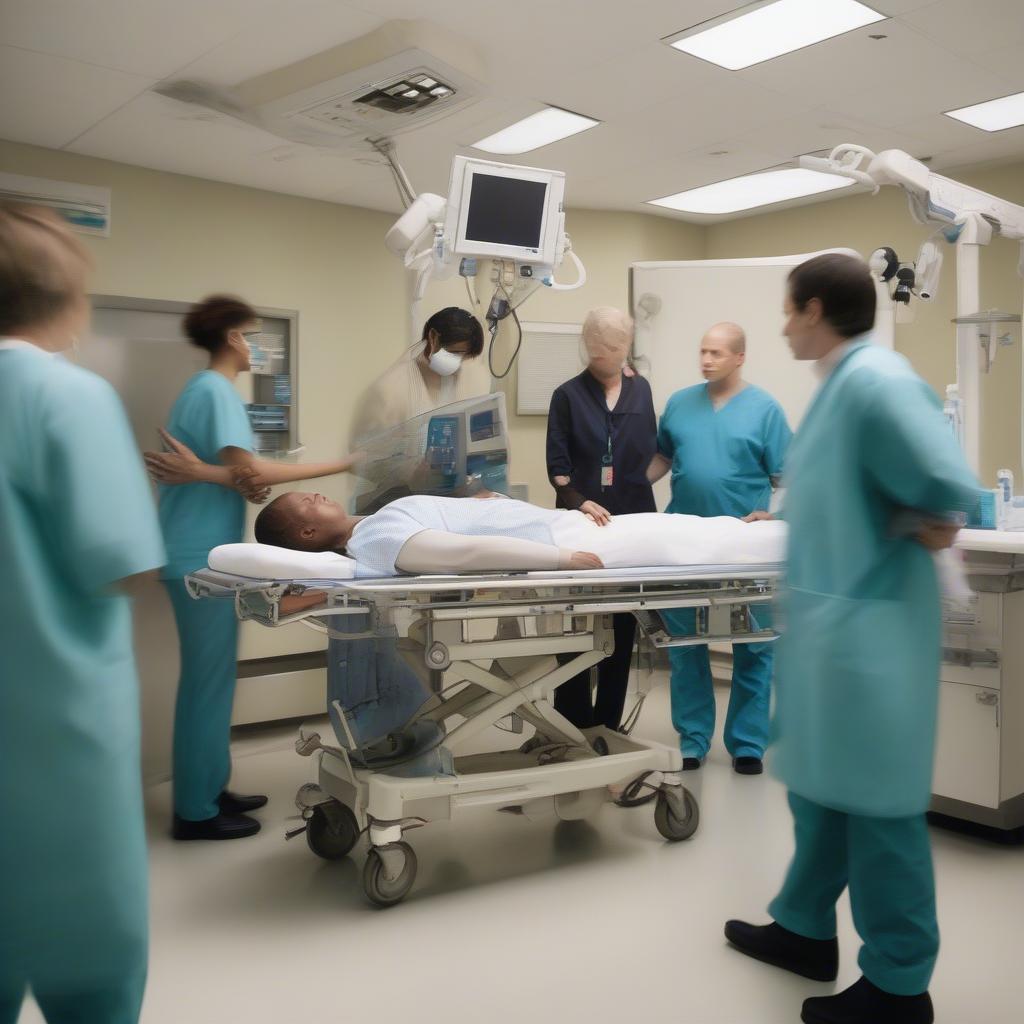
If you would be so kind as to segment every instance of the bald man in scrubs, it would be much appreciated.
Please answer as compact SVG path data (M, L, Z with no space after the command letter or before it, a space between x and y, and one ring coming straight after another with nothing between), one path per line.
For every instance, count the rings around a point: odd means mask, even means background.
M700 367L706 382L672 394L659 423L658 451L647 472L653 482L671 470L671 500L666 512L694 515L743 517L769 507L773 486L780 476L791 432L781 407L772 396L742 379L746 350L745 332L736 323L724 322L710 327L701 342ZM768 739L770 689L773 666L772 643L734 644L731 696L723 736L737 774L754 775L763 772L762 757ZM716 711L708 648L703 645L670 649L672 719L679 736L686 769L698 769L706 757L714 731ZM695 611L683 609L664 613L673 634L688 634L694 630ZM768 611L758 612L758 626L768 626Z

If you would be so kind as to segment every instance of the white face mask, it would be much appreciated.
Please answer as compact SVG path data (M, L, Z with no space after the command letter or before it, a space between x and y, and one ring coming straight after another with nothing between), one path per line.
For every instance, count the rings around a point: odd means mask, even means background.
M459 371L463 359L462 355L441 348L429 356L428 365L432 371L443 377L450 377Z

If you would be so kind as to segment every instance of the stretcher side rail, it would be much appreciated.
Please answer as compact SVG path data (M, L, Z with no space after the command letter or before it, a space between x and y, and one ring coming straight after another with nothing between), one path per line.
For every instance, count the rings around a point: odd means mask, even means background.
M764 566L755 573L741 575L735 570L708 578L683 570L677 575L663 569L640 575L635 569L614 574L553 576L546 573L510 574L501 576L392 578L387 580L303 581L257 580L200 569L185 580L193 597L234 598L238 617L273 627L295 622L369 613L374 620L385 618L397 608L407 608L436 621L634 613L655 647L714 642L760 642L777 638L773 631L750 629L749 607L772 602L779 573ZM672 637L658 611L691 607L697 611L698 632L691 639ZM326 596L325 604L287 615L279 611L283 597L322 591Z

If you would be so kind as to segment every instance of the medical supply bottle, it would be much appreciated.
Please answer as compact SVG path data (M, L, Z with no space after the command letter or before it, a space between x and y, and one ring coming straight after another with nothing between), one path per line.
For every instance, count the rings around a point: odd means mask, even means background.
M957 384L951 384L946 387L946 396L943 408L943 414L952 433L958 444L962 444L962 407Z
M1001 469L997 471L997 485L1001 492L1002 499L1007 505L1011 504L1014 496L1014 479L1012 471L1008 469Z

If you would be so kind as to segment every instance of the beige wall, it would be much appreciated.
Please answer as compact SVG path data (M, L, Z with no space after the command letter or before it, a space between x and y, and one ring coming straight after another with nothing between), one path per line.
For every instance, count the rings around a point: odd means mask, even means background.
M835 246L850 246L866 256L875 248L890 244L904 260L914 260L919 245L932 231L912 222L902 190L884 187L876 196L863 194L791 210L755 216L708 227L706 258L728 258L802 252ZM996 469L1009 466L1020 481L1021 350L1019 345L999 351L993 372L982 379L982 445L981 474L983 482L994 487ZM916 303L915 323L896 326L896 345L940 395L955 378L955 333L950 321L955 314L955 249L942 243L945 258L938 296L932 303ZM1024 284L1017 274L1018 244L997 237L981 254L981 305L1021 313ZM978 169L966 168L948 172L950 176L988 192L1024 205L1024 163Z

